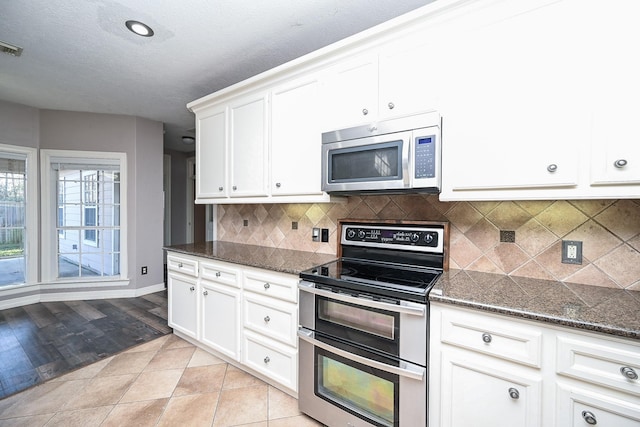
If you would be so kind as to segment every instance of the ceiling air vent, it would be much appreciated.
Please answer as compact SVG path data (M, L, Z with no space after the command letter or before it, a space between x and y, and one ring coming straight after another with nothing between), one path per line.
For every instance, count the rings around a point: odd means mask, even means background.
M15 46L5 42L1 41L0 42L0 52L2 52L16 57L21 56L21 54L23 50L23 48Z

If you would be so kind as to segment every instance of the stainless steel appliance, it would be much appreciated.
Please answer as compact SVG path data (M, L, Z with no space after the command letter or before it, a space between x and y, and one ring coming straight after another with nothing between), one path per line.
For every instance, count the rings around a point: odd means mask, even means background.
M359 426L400 427L427 426L428 376L429 292L444 269L448 269L448 222L415 222L409 223L342 220L340 226L339 260L301 272L299 287L299 378L298 397L300 410L328 426Z
M441 118L437 112L429 112L326 133L322 134L322 190L333 194L370 193L424 192L436 193L440 191L441 183Z

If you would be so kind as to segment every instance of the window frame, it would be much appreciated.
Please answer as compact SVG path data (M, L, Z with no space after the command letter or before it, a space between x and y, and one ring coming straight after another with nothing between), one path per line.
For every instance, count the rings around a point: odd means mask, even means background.
M3 290L37 283L39 280L38 274L39 270L38 241L40 234L38 216L40 200L38 192L38 149L34 148L10 145L0 143L0 152L12 155L25 156L25 169L26 183L25 190L26 194L25 203L25 237L24 241L25 273L24 283L2 286Z
M127 164L126 153L116 152L104 152L40 149L41 167L41 194L43 202L42 207L42 228L41 239L43 258L42 263L42 282L58 283L115 282L121 282L128 279L127 211ZM88 169L93 165L101 165L110 164L119 166L120 180L119 186L120 196L120 234L120 274L114 276L90 277L58 277L57 249L58 235L56 231L58 218L57 203L56 177L52 166L57 163L66 163L79 164ZM96 230L96 243L89 243L95 246L98 242L98 230ZM99 213L96 205L96 220Z

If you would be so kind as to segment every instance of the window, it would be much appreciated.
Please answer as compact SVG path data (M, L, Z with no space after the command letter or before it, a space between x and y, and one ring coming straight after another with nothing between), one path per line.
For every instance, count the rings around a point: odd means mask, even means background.
M37 182L35 178L37 171L34 167L37 156L37 150L0 144L0 286L22 284L37 281L37 260L36 251L30 249L37 247Z
M53 214L55 226L50 232L43 231L43 245L50 247L54 257L43 264L43 275L45 280L71 280L116 279L127 274L124 268L125 248L122 244L123 226L121 214L126 212L123 205L123 181L125 165L125 155L120 153L71 152L52 150L42 150L42 187L50 188L55 191L50 208L43 211L43 215Z

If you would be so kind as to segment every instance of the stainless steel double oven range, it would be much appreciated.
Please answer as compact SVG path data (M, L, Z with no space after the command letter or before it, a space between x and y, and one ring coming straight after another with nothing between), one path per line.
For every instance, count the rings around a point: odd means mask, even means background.
M448 269L448 222L398 222L342 220L339 227L338 260L302 272L299 287L299 407L301 411L329 426L357 427L362 426L399 427L427 426L428 377L429 293L442 271Z

